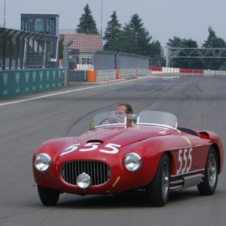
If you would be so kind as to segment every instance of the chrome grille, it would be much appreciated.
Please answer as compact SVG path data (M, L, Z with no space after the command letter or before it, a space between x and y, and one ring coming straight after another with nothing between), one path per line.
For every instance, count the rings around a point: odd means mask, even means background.
M97 161L71 161L73 162L68 162L63 165L61 169L61 176L64 181L70 184L75 185L76 185L76 179L78 175L84 172L90 176L92 181L92 186L100 185L106 182L107 182L110 177L110 168L104 163Z

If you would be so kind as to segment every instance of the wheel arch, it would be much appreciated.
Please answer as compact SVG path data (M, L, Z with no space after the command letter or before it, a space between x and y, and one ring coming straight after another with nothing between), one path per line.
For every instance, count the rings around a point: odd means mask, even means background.
M169 158L170 162L171 165L172 161L172 156L170 151L167 151L162 154L167 154Z
M220 172L220 170L222 166L221 167L220 155L220 151L218 145L215 143L214 143L210 146L213 147L217 155L218 160L217 158L218 164L218 175Z

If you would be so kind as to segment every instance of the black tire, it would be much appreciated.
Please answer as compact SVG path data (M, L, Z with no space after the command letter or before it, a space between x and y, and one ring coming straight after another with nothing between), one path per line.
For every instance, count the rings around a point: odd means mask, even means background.
M40 199L43 204L43 205L47 206L51 206L56 205L56 204L58 201L60 194L58 191L48 188L42 187L38 185L37 188L38 186L38 191Z
M170 166L170 162L169 158L167 154L163 154L163 155L160 160L159 163L155 176L151 183L147 186L146 191L149 199L152 205L157 207L161 207L165 205L167 203L169 194L169 190Z
M201 195L212 195L215 191L217 186L218 178L218 158L215 149L212 147L210 147L207 157L206 163L204 176L205 176L202 183L201 183L197 186L199 191Z

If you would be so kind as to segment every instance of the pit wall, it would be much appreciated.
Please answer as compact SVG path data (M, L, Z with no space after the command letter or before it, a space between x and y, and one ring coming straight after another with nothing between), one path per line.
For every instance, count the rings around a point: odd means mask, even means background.
M10 98L11 97L26 94L31 94L39 92L42 92L50 90L55 90L61 88L62 88L62 78L63 74L62 69L29 69L27 70L4 70L0 71L0 99Z
M147 76L152 74L152 70L146 69L116 69L114 70L98 70L94 71L94 70L87 71L87 81L90 82L96 82L112 80L123 79L134 79L138 77L136 76Z
M170 73L190 73L195 74L212 75L226 75L226 71L209 70L205 70L191 69L174 68L168 67L149 67L150 70L155 71Z

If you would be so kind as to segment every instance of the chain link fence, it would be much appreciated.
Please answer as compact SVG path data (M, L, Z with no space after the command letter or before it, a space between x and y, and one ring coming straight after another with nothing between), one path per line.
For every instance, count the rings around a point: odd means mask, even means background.
M45 35L38 33L24 32L12 29L0 28L0 70L22 69L35 68L58 68L59 63L58 54L58 38L55 36ZM50 59L53 58L53 61Z

